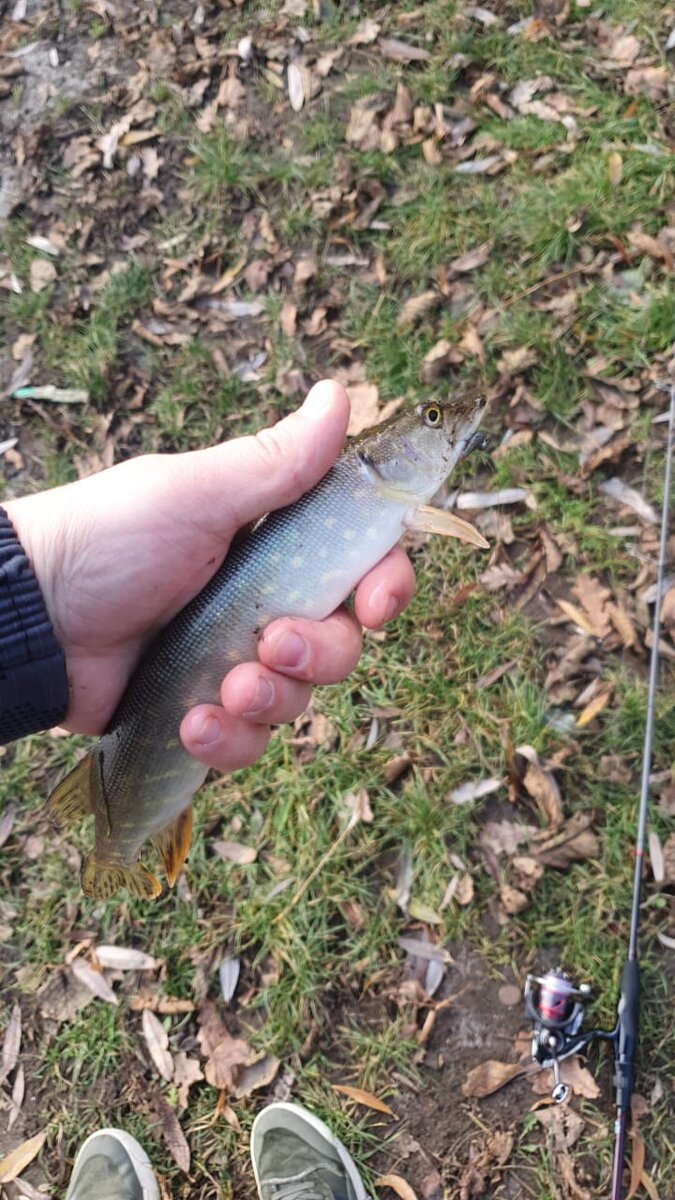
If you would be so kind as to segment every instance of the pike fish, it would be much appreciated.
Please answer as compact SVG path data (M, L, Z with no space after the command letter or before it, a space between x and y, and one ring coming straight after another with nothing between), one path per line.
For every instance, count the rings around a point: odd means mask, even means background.
M257 640L264 626L283 615L322 620L342 604L365 574L395 545L407 528L454 536L484 547L488 544L470 524L428 504L460 458L484 440L476 431L485 409L484 397L425 402L349 443L328 473L300 500L261 519L240 543L232 548L206 587L165 627L134 672L109 726L88 755L53 789L47 809L64 824L91 812L95 820L95 846L84 863L81 880L85 895L105 899L124 887L135 897L154 898L163 890L160 882L139 859L148 838L158 850L169 884L173 885L188 854L192 831L192 801L208 770L184 750L178 734L182 718L197 703L218 703L222 677L237 664L257 659Z

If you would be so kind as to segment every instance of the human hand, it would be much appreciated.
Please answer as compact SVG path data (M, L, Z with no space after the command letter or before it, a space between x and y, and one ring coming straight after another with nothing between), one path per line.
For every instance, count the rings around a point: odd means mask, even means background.
M75 483L16 500L3 505L37 575L56 636L64 651L70 686L70 703L64 726L74 732L98 734L106 728L142 651L160 629L203 588L222 561L236 531L267 512L293 502L317 482L335 461L344 439L349 413L348 397L338 384L323 380L312 389L303 406L271 429L186 454L142 456ZM414 594L414 576L406 554L397 546L364 578L356 590L353 614L344 606L322 622L285 618L268 625L258 645L259 662L237 665L223 680L220 705L200 705L187 713L180 728L184 747L207 766L226 772L246 766L263 754L273 724L291 721L308 706L312 685L334 683L348 676L362 652L361 626L376 628L399 613Z

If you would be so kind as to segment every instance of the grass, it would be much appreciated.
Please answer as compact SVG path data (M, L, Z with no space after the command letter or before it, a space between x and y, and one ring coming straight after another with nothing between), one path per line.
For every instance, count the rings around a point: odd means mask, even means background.
M528 345L536 359L519 378L541 425L563 443L579 429L581 407L590 401L586 362L601 354L613 375L636 375L670 350L675 322L673 277L642 253L601 268L635 225L654 237L666 222L674 180L664 112L645 98L626 98L615 77L588 70L589 42L564 36L531 42L504 31L530 7L515 3L499 26L483 28L451 3L425 5L428 44L396 20L415 3L390 5L382 16L385 34L430 46L430 61L407 68L361 51L347 72L328 77L320 97L278 129L279 92L254 74L246 84L254 120L245 138L226 114L199 134L171 78L148 84L172 177L164 207L138 224L150 235L139 251L127 255L117 229L107 232L118 265L83 312L76 291L95 274L68 243L52 286L37 295L29 289L31 213L9 223L0 256L23 285L20 295L2 292L10 345L20 333L32 332L39 380L88 388L90 405L50 420L22 411L41 447L34 475L50 485L68 478L100 415L109 416L123 455L151 448L183 450L253 428L292 405L279 382L288 363L312 378L361 359L382 400L422 396L420 362L440 337L459 345L470 321L481 321L484 363L467 356L437 386L442 392L462 383L499 392L503 352ZM218 996L217 965L227 953L243 959L238 1002L225 1018L261 1049L279 1055L297 1098L329 1121L355 1155L369 1185L382 1167L380 1129L331 1088L344 1081L390 1098L401 1077L424 1089L430 1077L410 1036L411 1009L388 1000L383 982L399 980L403 956L397 938L413 924L395 903L397 870L409 859L412 900L438 913L458 855L471 869L476 891L471 906L446 906L430 936L471 947L495 980L553 955L597 985L592 1018L611 1024L628 925L638 768L642 747L645 694L643 664L618 652L601 658L602 680L612 684L612 702L588 729L551 730L544 682L550 653L544 630L499 594L471 588L489 556L433 540L415 553L418 596L382 640L368 635L358 671L343 685L319 692L316 702L335 734L300 765L292 731L277 732L262 762L229 780L212 780L200 798L186 882L150 908L125 899L96 904L80 897L76 869L91 840L87 825L56 834L38 815L42 798L85 741L36 738L7 750L0 779L0 801L21 797L21 814L3 855L0 899L15 908L13 939L3 944L3 962L31 1012L39 989L81 938L138 946L165 960L158 988L183 999ZM40 1117L50 1132L49 1168L61 1125L66 1155L101 1121L118 1121L151 1147L152 1160L177 1196L186 1186L134 1081L149 1075L132 998L140 979L119 981L120 1008L94 1001L46 1036L37 1071ZM453 805L447 796L459 783L506 773L505 729L512 745L533 745L542 756L564 755L560 776L567 815L578 809L595 813L599 857L544 875L527 909L501 927L494 924L496 890L477 840L492 804ZM513 509L518 563L526 567L541 523L564 540L563 586L584 570L615 587L629 587L639 569L611 528L595 475L571 492L578 459L535 439L491 463L464 462L451 486L528 487L538 509ZM343 142L350 105L375 91L393 96L401 80L418 104L462 102L484 136L519 154L510 169L495 177L459 177L450 162L430 167L417 144L364 152ZM655 935L670 910L669 894L647 891L642 909L644 992L638 1089L649 1096L657 1076L665 1088L643 1124L648 1170L663 1198L675 1190L667 1091L674 1086L668 974ZM131 330L174 301L193 269L215 278L245 251L249 259L271 253L261 230L263 213L291 266L272 283L261 318L212 327L202 309L184 344L151 346ZM194 1195L252 1196L242 1140L214 1114L216 1092L199 1084L180 1120L193 1154ZM523 114L504 122L467 90L481 72L493 72L505 99L519 80L549 74L580 110L574 146L561 125ZM535 1200L551 1197L555 1163L530 1117L514 1118L518 1143L495 1198L519 1180ZM311 251L320 263L319 275L298 303L299 326L334 288L328 336L288 338L278 321L296 257ZM487 241L489 259L412 327L398 324L401 306L409 296L436 287L453 260ZM655 729L655 770L666 769L675 736L675 708L664 686ZM644 44L662 20L655 6L618 1L604 19L632 21ZM359 183L378 180L386 192L374 228L354 228ZM352 36L359 22L341 6L311 29L326 48ZM266 350L261 384L244 384L213 357L221 349L228 369L253 346ZM324 259L346 249L383 263L387 282L351 268L328 268ZM344 797L364 786L374 814L338 843L346 822ZM212 846L219 836L257 847L257 861L243 867L220 861ZM337 211L326 217L315 199L334 187L337 153L353 173ZM597 1155L599 1179L607 1179L612 1147L589 1123L576 1153ZM626 478L659 503L657 468L632 457ZM195 1052L196 1019L165 1017L172 1047ZM633 771L630 784L602 783L597 764L607 754L620 755ZM564 331L541 302L574 287L576 304ZM130 435L129 373L144 383L141 417ZM393 785L386 782L387 764L404 751L413 765ZM517 664L490 688L476 688L479 678L511 659ZM636 446L645 447L649 413L630 413ZM258 1100L235 1104L244 1132L249 1132ZM195 252L191 263L167 281L166 260ZM107 114L94 97L84 117L109 129ZM608 154L622 155L622 181L610 182ZM521 799L513 815L537 824L537 811ZM604 1102L583 1107L592 1122L607 1118ZM669 820L655 809L653 826L665 842ZM376 740L369 744L374 709L399 714L379 718ZM70 198L78 220L86 215L79 192ZM9 1015L13 995L1 998L0 1025ZM223 28L227 45L235 45L239 24ZM250 298L239 278L227 295ZM326 861L290 910L296 890ZM93 24L86 39L109 36ZM466 54L470 68L449 65Z

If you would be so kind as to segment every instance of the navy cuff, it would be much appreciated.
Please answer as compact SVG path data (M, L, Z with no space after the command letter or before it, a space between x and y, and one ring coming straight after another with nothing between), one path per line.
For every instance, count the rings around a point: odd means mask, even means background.
M0 507L0 744L52 727L62 721L68 708L69 691L64 654L56 639L39 585L7 514Z

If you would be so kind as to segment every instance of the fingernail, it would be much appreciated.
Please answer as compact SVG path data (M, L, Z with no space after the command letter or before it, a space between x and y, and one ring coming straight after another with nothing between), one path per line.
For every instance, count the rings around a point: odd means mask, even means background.
M275 665L279 667L294 669L300 669L305 666L309 658L310 650L309 643L300 634L293 632L285 632L273 646Z
M397 596L390 593L387 585L381 582L372 592L370 598L370 603L375 613L381 608L383 614L379 618L379 623L383 624L392 619L401 611L401 601Z
M319 383L308 394L304 403L303 408L305 415L313 419L320 419L334 406L334 391L332 387Z
M221 735L221 729L219 721L214 716L207 716L202 721L200 726L198 725L195 733L193 734L194 740L198 745L205 746L212 745L220 739Z
M249 707L242 715L246 718L254 717L271 707L275 696L275 691L271 682L264 677L260 676L257 681L256 688Z

